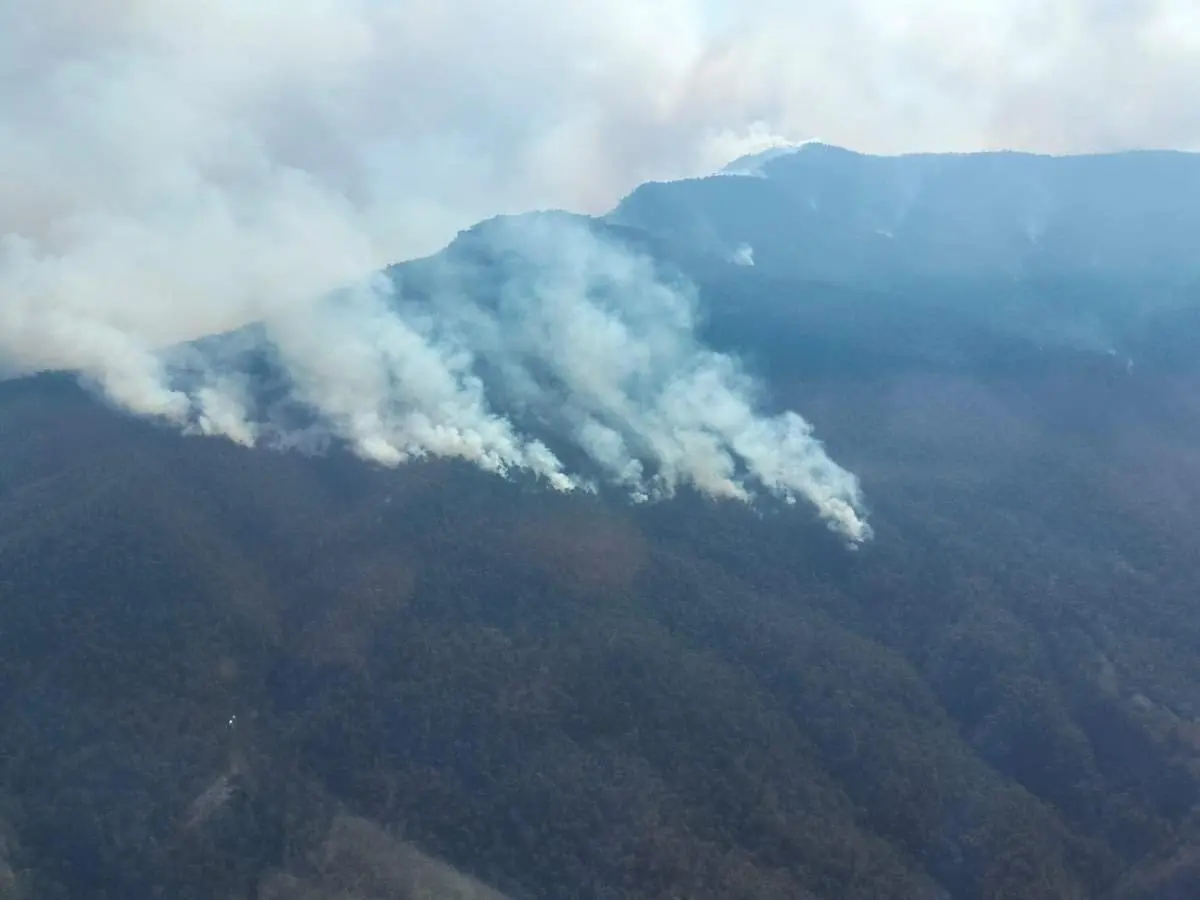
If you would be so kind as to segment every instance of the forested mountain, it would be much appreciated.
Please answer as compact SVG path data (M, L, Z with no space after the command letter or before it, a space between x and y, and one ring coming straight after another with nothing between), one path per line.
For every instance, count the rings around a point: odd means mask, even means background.
M722 177L642 185L609 214L610 219L664 235L684 248L732 252L744 244L752 247L755 264L792 278L887 287L906 282L1032 282L1087 278L1118 283L1184 284L1200 275L1192 237L1200 223L1194 198L1200 190L1200 175L1194 154L1158 150L1065 158L1008 152L873 157L822 144L807 144L790 152L734 162Z
M766 407L801 411L832 456L860 479L874 537L851 548L806 506L713 500L685 489L663 502L634 503L618 490L560 493L521 473L501 479L460 462L423 460L392 468L366 463L335 443L321 453L242 447L218 437L193 437L116 411L63 374L0 383L0 897L53 898L729 898L1192 898L1200 889L1200 402L1196 234L1200 234L1200 159L1183 153L1051 158L1004 154L875 158L815 145L734 174L643 187L589 229L651 258L666 277L695 283L705 342L740 357L763 381ZM532 261L504 249L502 219L465 231L442 255L389 270L403 302L435 312L438 291L467 291L483 303Z

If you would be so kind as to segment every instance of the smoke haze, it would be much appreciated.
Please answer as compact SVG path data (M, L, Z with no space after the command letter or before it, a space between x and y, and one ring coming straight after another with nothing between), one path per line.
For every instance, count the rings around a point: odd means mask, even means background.
M475 264L461 252L432 260L415 290L405 287L402 271L374 278L264 319L253 328L166 353L159 389L179 404L178 422L191 430L248 444L291 445L313 435L340 438L362 457L387 466L427 456L461 458L497 475L524 470L562 491L595 489L598 481L618 486L639 501L668 498L684 486L716 498L748 502L758 494L810 501L832 528L856 544L870 536L857 479L830 459L804 420L792 412L770 417L759 412L757 386L733 358L707 349L698 342L694 290L583 219L558 214L495 219L464 237L480 255ZM298 428L296 410L312 420Z
M394 463L418 451L459 455L494 471L528 467L563 488L574 484L555 455L494 411L475 364L481 357L504 376L505 395L537 408L554 390L573 396L554 425L618 481L654 495L686 482L727 497L758 487L807 496L848 533L857 490L819 451L801 420L756 418L752 387L734 362L696 347L679 296L607 249L556 251L583 255L528 297L529 334L506 318L483 325L458 308L439 310L457 325L439 329L405 318L369 275L391 261L433 251L460 228L491 214L552 206L599 212L641 181L704 173L743 153L813 136L868 151L1010 147L1052 151L1098 150L1148 144L1194 148L1200 135L1200 22L1187 0L952 4L945 0L864 0L843 4L675 0L649 5L628 0L387 2L375 0L0 0L0 372L74 369L127 408L253 444L261 435L245 373L208 368L199 387L179 389L164 370L161 347L261 320L273 323L269 340L295 391L367 455ZM590 306L580 285L603 270L635 295L652 294L660 320ZM575 336L579 327L601 344L546 342ZM606 383L595 374L633 348ZM548 368L563 382L555 388L536 379ZM520 350L497 352L496 335Z

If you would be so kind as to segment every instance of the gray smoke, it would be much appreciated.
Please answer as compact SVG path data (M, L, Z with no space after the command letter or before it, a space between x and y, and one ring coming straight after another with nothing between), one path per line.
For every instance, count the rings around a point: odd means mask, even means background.
M800 419L757 417L752 386L734 362L695 345L685 294L608 250L558 249L575 263L553 267L520 299L536 331L514 333L513 320L439 300L436 309L453 327L398 312L405 302L372 284L371 274L394 260L433 251L459 229L496 213L538 208L605 209L640 182L709 172L743 153L812 136L864 150L1019 148L1063 151L1200 144L1200 32L1189 0L950 3L946 0L856 0L842 4L772 0L611 0L413 3L390 0L0 0L0 373L74 369L129 409L244 442L304 445L333 431L385 463L429 452L460 456L496 472L527 468L563 488L575 484L553 452L496 411L498 389L636 493L666 494L682 483L730 497L757 490L809 497L849 534L858 500L852 479L825 459ZM296 399L320 410L325 429L296 430L262 415L249 371L199 358L186 385L165 369L163 347L257 322ZM567 301L594 280L620 283L663 313L654 321L613 299ZM564 358L571 327L593 329L603 347Z
M734 358L703 348L697 340L696 302L691 286L660 274L648 258L599 236L576 220L546 216L503 220L489 229L491 250L522 262L504 281L495 303L486 307L465 301L467 294L444 290L436 292L437 317L485 361L511 403L528 410L583 451L615 481L629 486L636 496L667 497L683 484L714 496L748 501L757 487L789 500L806 497L834 527L856 541L868 535L856 478L830 461L804 420L792 413L766 419L756 410L757 387Z
M525 470L559 490L590 489L596 480L621 486L636 500L664 499L686 486L716 498L748 502L758 494L811 502L830 526L856 544L869 537L857 480L830 460L804 420L793 413L765 417L756 406L758 387L733 358L707 349L696 340L696 303L692 287L657 270L652 260L598 233L587 219L544 215L495 220L479 231L488 263L478 270L451 253L416 297L382 276L270 317L251 330L168 354L167 379L157 390L174 398L168 407L184 427L250 444L295 442L278 413L281 406L299 406L314 416L316 429L344 441L363 458L389 466L425 456L461 458L500 475ZM264 400L253 384L252 369L269 359L278 396ZM570 471L546 443L566 448L580 461L579 471Z

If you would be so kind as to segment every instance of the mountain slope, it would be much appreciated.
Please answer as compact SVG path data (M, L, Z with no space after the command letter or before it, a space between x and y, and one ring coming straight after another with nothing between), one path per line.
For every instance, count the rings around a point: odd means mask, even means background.
M1136 359L1038 338L1026 321L944 313L964 297L950 275L925 271L941 298L893 284L819 283L764 263L744 267L625 224L591 223L697 280L708 340L768 375L764 404L802 410L829 447L862 481L876 538L852 553L805 508L716 502L684 490L673 502L635 505L616 493L562 495L519 475L504 480L455 462L422 461L387 470L334 448L323 456L249 449L218 439L188 438L110 410L64 377L0 384L0 816L16 834L17 865L40 897L338 896L350 878L330 848L350 816L364 817L424 853L511 897L1147 898L1196 890L1200 787L1200 622L1195 601L1200 370L1191 330L1108 318ZM518 259L494 259L482 225L439 258L392 270L416 305L456 254L477 254L469 289L485 295ZM722 190L758 190L764 179L728 177ZM1062 271L1083 298L1087 279ZM1002 289L981 263L979 283Z
M756 177L721 175L689 181L647 184L634 191L607 218L670 237L685 247L733 251L742 243L754 248L754 263L795 278L842 284L887 285L895 282L1086 279L1116 283L1193 284L1200 271L1192 239L1200 221L1193 199L1200 191L1200 162L1194 154L1152 151L1058 158L1017 153L933 154L873 157L822 144L809 144L763 163Z
M1115 352L1127 358L1178 362L1196 346L1200 277L1195 235L1200 231L1200 155L1170 152L1135 152L1097 156L1055 157L1000 153L874 157L811 143L761 164L759 177L725 175L641 186L606 217L607 221L652 232L673 253L734 283L758 276L756 314L772 320L818 305L790 331L766 327L756 336L785 334L820 345L823 334L851 332L838 346L856 349L855 365L897 352L938 366L959 365L983 353L983 363L1026 366L1045 351ZM723 289L742 303L747 291ZM768 298L783 299L783 313Z
M1196 681L1185 509L1138 506L1121 485L1146 480L1145 459L1116 464L1065 425L1053 436L1065 461L978 454L994 432L1045 413L1048 385L993 386L950 380L887 387L892 404L937 394L945 422L985 395L1009 412L943 433L931 462L928 439L870 415L817 418L837 441L874 428L878 447L850 452L873 494L880 537L851 564L815 523L764 520L698 500L636 513L593 500L551 497L454 467L427 465L369 473L351 459L305 459L174 437L91 407L84 396L52 402L35 382L5 397L6 460L64 420L80 439L47 479L9 468L5 499L22 490L29 501L5 526L6 784L28 815L23 836L48 865L90 847L89 884L156 876L144 829L169 832L193 795L227 765L225 718L253 716L262 768L284 767L516 896L559 896L565 888L649 896L669 886L690 896L927 895L936 882L956 896L1086 896L1185 827L1195 784L1184 725ZM1157 479L1178 493L1189 475L1149 423L1135 433L1156 452ZM851 409L844 386L806 391L812 408ZM256 843L248 860L277 865L286 860ZM82 816L103 830L78 832Z

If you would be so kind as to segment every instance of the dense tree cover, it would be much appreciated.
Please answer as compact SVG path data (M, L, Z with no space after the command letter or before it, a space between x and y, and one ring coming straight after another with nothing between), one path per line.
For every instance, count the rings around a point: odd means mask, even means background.
M1010 152L871 156L823 144L810 144L793 153L775 157L759 170L760 177L713 177L684 182L652 183L640 186L609 215L610 220L652 232L684 250L729 255L740 243L753 247L753 261L795 281L892 287L905 280L939 283L976 279L995 285L1086 275L1106 283L1151 284L1167 275L1194 281L1200 275L1192 237L1200 223L1195 199L1200 193L1200 166L1192 153L1152 151L1057 157Z
M883 163L823 148L775 164L770 177L647 187L595 228L658 256L666 278L681 267L699 282L707 341L739 352L770 384L769 404L803 411L839 461L861 475L877 537L851 552L802 507L713 503L695 496L634 508L617 496L562 496L444 462L378 470L336 451L319 459L185 437L115 414L63 377L0 383L0 898L275 898L444 895L523 898L889 898L985 900L1192 898L1200 892L1200 604L1197 320L1191 157L1153 155L1084 160L1068 173L1042 158L920 158ZM452 271L457 288L485 293L512 259L489 254L486 223L463 235L443 258L391 271L414 304ZM755 244L755 268L732 265L726 255L742 239ZM1116 178L1139 189L1116 197L1096 190Z
M0 393L1 794L23 877L39 897L248 896L274 871L307 872L336 808L364 816L513 897L1140 897L1189 886L1200 758L1198 631L1191 440L1200 410L1162 401L1192 388L1182 375L1081 369L1016 377L936 372L780 381L781 398L808 410L836 453L864 476L878 538L850 553L803 510L728 506L692 497L639 509L607 497L562 497L444 463L377 471L339 454L313 459L176 436L111 413L65 382L49 379L5 385Z

